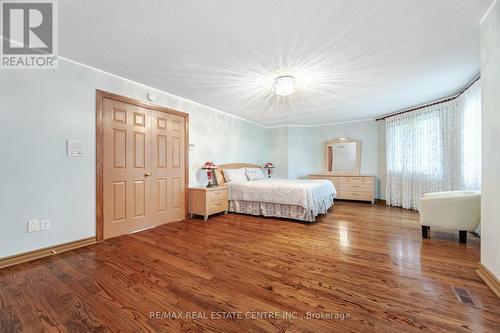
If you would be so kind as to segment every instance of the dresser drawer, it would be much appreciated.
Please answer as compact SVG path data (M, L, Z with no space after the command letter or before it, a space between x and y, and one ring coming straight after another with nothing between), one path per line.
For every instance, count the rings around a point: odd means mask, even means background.
M223 200L227 201L228 197L228 193L227 189L219 189L221 190L217 190L207 191L207 202L216 202L223 201Z
M348 177L343 177L342 182L344 184L373 184L373 177L364 177L350 176Z
M369 183L342 183L340 187L340 190L344 192L368 192L372 193L374 191L374 187L373 184Z
M225 211L228 209L228 203L227 199L220 199L222 200L218 200L207 202L207 212L208 214L212 214L220 212Z
M367 192L359 192L347 191L343 191L342 193L341 191L341 196L339 199L353 200L372 201L373 199L373 193Z
M327 179L330 180L333 184L336 189L338 189L341 185L341 179L338 177L332 177Z
M341 177L329 176L311 176L308 178L312 179L316 179L327 180L331 181L337 190L339 189L341 182Z

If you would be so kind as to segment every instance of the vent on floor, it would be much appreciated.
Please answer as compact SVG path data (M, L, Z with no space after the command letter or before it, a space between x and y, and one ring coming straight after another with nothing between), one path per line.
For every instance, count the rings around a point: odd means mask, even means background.
M465 305L477 308L477 307L469 293L466 289L457 287L453 287L453 289L459 301Z

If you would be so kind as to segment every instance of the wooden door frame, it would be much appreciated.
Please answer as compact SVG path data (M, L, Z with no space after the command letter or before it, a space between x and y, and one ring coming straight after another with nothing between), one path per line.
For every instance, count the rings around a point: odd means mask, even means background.
M189 114L172 109L152 104L131 98L104 91L96 89L96 94L96 241L103 241L104 215L104 192L103 194L104 184L103 164L104 158L104 113L103 102L105 98L134 105L140 107L162 112L185 118L185 196L185 219L188 215L189 195L188 196L189 179Z

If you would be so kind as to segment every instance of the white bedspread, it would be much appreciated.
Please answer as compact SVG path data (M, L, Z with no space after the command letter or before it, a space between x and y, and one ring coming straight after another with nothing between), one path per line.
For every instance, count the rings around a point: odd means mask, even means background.
M317 215L316 208L319 201L329 196L331 197L336 195L336 190L331 181L314 179L308 180L296 180L269 178L238 183L229 184L229 200L247 201L271 203L277 203L287 205L294 205L303 207L308 210L312 211L314 215Z

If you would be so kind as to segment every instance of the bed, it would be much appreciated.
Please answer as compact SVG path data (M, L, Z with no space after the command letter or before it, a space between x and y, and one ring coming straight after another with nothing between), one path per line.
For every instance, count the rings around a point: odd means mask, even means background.
M319 214L326 214L329 208L333 206L333 202L336 192L333 183L327 180L311 179L302 179L296 180L272 178L264 178L252 180L235 182L231 181L227 182L224 174L224 170L229 169L244 169L261 168L257 165L244 163L235 163L231 164L220 165L215 174L218 185L225 185L229 187L229 211L237 213L277 217L292 219L308 222L314 222Z

